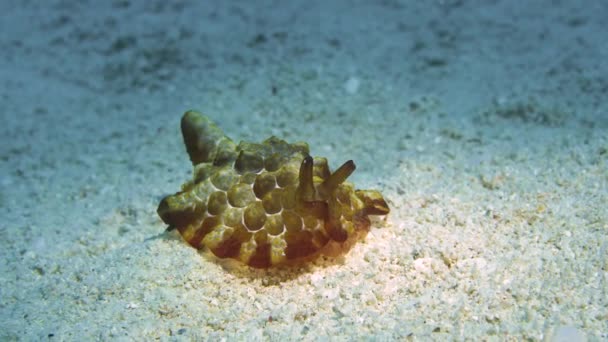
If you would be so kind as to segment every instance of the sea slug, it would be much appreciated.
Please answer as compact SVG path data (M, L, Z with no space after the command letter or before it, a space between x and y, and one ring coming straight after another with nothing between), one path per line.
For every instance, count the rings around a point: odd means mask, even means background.
M229 138L207 117L195 111L188 111L182 117L181 128L185 145L194 169L192 179L183 184L180 191L161 200L157 212L170 230L177 229L186 242L197 249L206 248L219 258L231 258L255 268L265 268L311 260L320 254L334 256L347 252L355 242L365 237L370 228L369 215L385 215L389 213L388 204L377 190L355 190L353 185L345 180L355 169L355 163L350 159L332 173L325 158L310 156L308 144L301 142L291 144L273 136L260 143L242 142L236 144Z

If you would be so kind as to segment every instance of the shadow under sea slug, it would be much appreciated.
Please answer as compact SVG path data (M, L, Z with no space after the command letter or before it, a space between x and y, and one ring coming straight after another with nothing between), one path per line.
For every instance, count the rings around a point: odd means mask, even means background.
M260 143L241 142L237 145L229 138L207 117L195 111L188 111L182 117L181 128L187 151L194 168L192 179L182 185L182 190L161 200L156 212L167 225L169 230L176 229L191 246L198 249L207 248L218 258L231 258L258 269L310 260L320 254L335 256L348 251L356 241L365 237L370 227L369 215L386 215L390 210L381 194L374 190L355 190L352 184L344 180L356 169L352 159L331 173L326 158L310 157L308 144L300 142L292 144L273 136Z

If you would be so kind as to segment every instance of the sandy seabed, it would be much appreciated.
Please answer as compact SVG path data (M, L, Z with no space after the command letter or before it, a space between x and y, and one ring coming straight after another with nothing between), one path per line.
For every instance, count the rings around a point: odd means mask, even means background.
M608 5L605 1L538 1L520 7L516 1L331 1L171 1L60 1L30 2L6 0L0 3L1 136L0 155L0 340L439 340L608 340L608 72L605 27ZM341 258L319 260L294 268L255 270L226 264L188 247L176 233L167 233L155 210L162 196L176 191L192 172L179 133L180 114L191 108L206 112L233 140L261 141L272 134L290 141L308 141L313 155L327 157L334 168L352 158L358 165L350 179L359 187L381 190L392 211L386 219L375 219L369 236Z

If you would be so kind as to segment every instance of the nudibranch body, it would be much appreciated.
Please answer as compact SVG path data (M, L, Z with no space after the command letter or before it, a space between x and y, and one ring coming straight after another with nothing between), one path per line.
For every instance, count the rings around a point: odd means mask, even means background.
M181 128L187 151L194 167L193 178L184 184L180 192L166 197L160 202L157 212L170 229L176 229L191 246L198 249L207 248L217 257L235 259L254 268L265 268L309 260L321 254L334 256L349 250L354 243L366 235L370 227L369 215L386 215L390 211L381 194L374 190L356 190L346 179L355 169L355 164L350 160L331 173L326 158L310 157L307 143L290 144L273 136L260 143L241 142L237 145L210 120L199 112L187 111L181 119Z

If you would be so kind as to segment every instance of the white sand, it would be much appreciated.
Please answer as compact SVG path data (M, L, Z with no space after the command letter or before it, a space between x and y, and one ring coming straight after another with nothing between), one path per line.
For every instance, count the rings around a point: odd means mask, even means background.
M0 2L1 102L0 191L0 340L252 340L406 340L448 339L475 340L608 339L608 101L608 48L605 23L608 7L604 1L539 1L519 7L516 1L381 1L292 1L287 5L274 1L209 2L181 1L64 1L26 2L13 0ZM191 171L179 131L179 117L190 107L207 112L232 138L259 141L271 135L310 142L312 154L328 157L333 167L353 158L359 167L351 179L361 188L377 188L385 194L393 210L386 220L377 220L368 238L339 260L319 260L300 269L260 271L228 267L191 249L175 234L167 234L155 211L161 196L176 191Z

